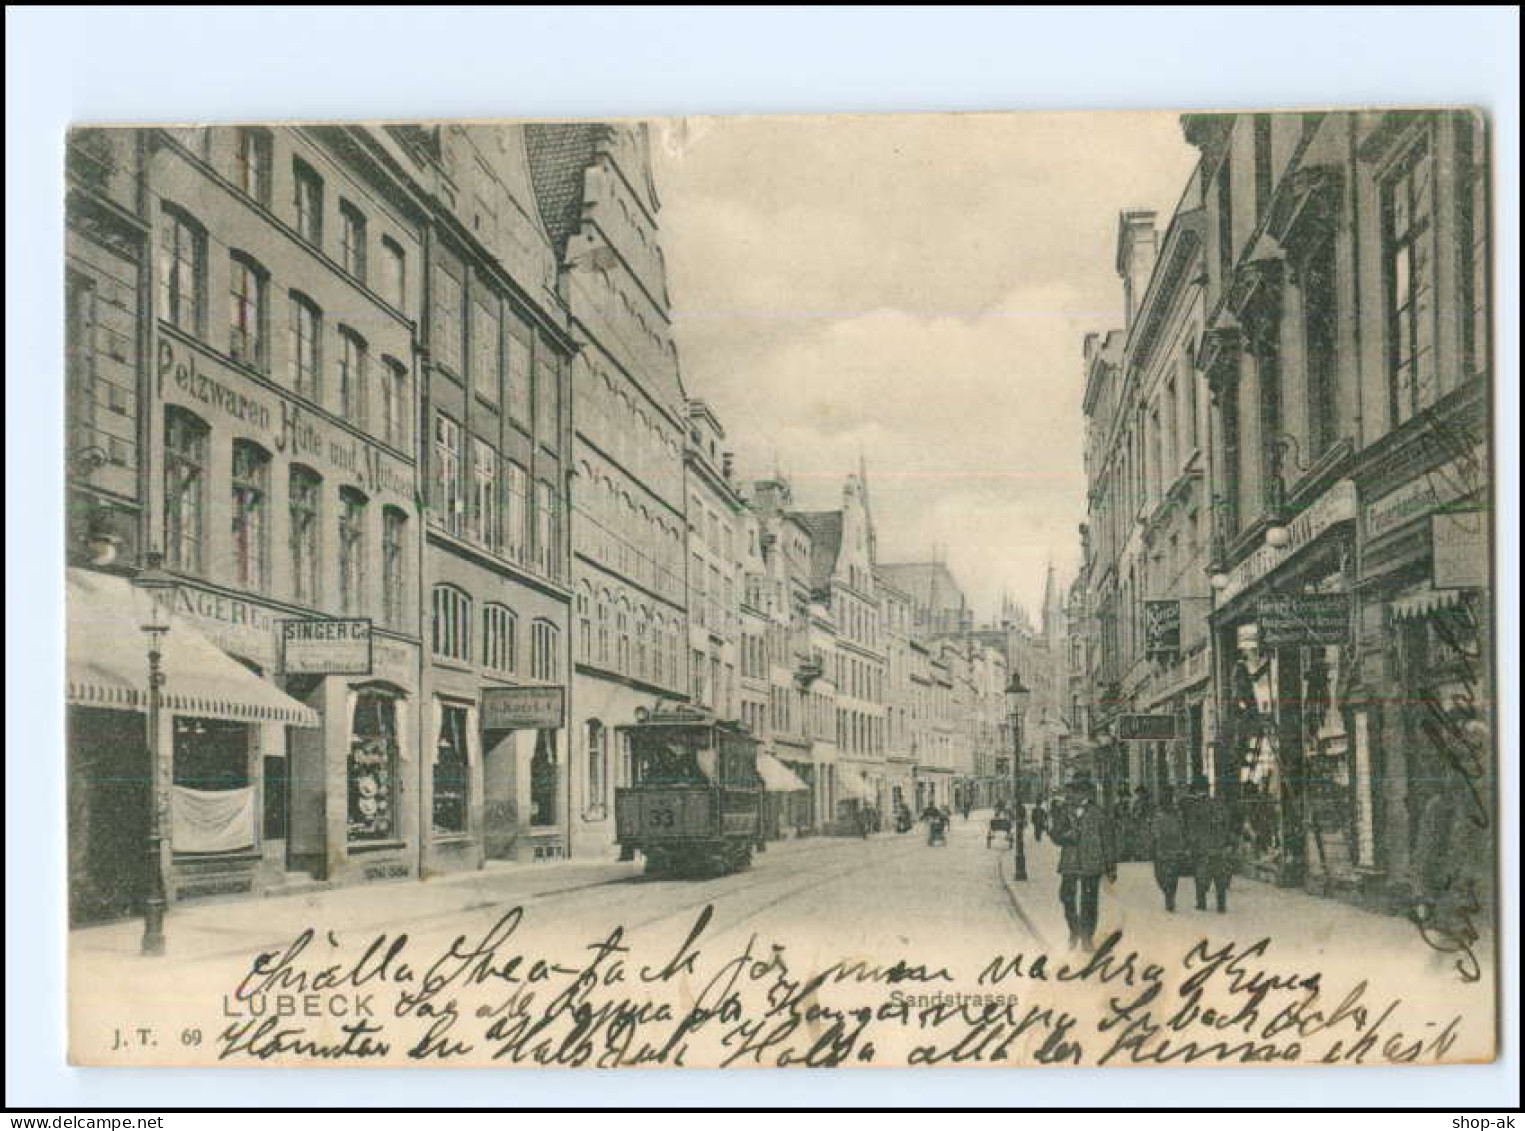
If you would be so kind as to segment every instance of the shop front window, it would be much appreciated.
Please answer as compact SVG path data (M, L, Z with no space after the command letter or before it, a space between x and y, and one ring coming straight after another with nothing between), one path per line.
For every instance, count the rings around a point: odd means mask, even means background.
M207 718L176 717L174 722L170 833L173 852L192 854L216 854L252 849L256 844L255 793L250 780L250 725Z
M557 804L559 776L555 748L555 731L541 730L537 734L535 750L531 760L530 785L530 797L531 809L530 822L532 827L544 827L556 825L558 819Z
M607 804L608 778L608 761L607 730L599 720L590 720L587 724L587 735L588 815L595 819L604 815Z
M390 696L372 691L360 693L356 702L347 767L348 791L348 838L352 842L389 840L396 836L396 770L398 754L395 700Z
M440 726L433 767L433 829L436 834L445 835L462 834L468 831L469 801L469 758L467 746L468 709L463 706L445 704L440 707Z

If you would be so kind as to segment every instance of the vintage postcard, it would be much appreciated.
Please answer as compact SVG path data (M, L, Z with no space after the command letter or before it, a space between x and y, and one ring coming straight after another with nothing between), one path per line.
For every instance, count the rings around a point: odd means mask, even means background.
M1497 841L1489 119L1465 107L1310 112L962 114L638 120L79 126L66 139L68 1058L78 1065L754 1066L1424 1064L1491 1061L1497 1048Z

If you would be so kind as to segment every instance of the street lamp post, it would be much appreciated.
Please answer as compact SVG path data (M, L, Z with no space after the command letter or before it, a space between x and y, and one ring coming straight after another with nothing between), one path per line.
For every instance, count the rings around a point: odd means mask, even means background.
M1015 844L1014 855L1014 880L1024 881L1028 879L1025 854L1025 809L1020 810L1024 817L1022 821L1016 820L1021 802L1021 728L1023 716L1032 693L1022 682L1019 673L1014 672L1006 689L1008 713L1013 743L1012 772L1012 791L1013 805L1012 818Z
M142 598L139 603L140 626L148 637L148 692L146 733L149 767L150 795L147 846L148 888L144 901L144 928L140 952L147 957L165 954L164 920L167 902L163 864L162 790L159 748L163 686L166 679L162 667L162 650L164 638L170 630L170 615L177 580L162 568L162 554L150 551L146 556L146 565L132 581Z

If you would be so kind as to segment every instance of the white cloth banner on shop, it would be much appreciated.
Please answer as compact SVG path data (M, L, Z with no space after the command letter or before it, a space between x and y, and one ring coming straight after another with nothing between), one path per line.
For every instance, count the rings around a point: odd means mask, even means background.
M173 851L185 853L218 853L253 847L255 842L255 790L251 787L220 791L201 791L178 786L171 789L171 840Z

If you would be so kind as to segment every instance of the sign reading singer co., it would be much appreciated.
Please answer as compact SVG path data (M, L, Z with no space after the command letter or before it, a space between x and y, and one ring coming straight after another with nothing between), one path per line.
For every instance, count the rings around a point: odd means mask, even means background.
M565 709L564 689L559 686L485 687L481 693L481 727L488 730L558 729L564 725Z
M296 619L280 621L283 669L286 674L343 675L368 675L372 673L372 621L366 618L349 619Z

